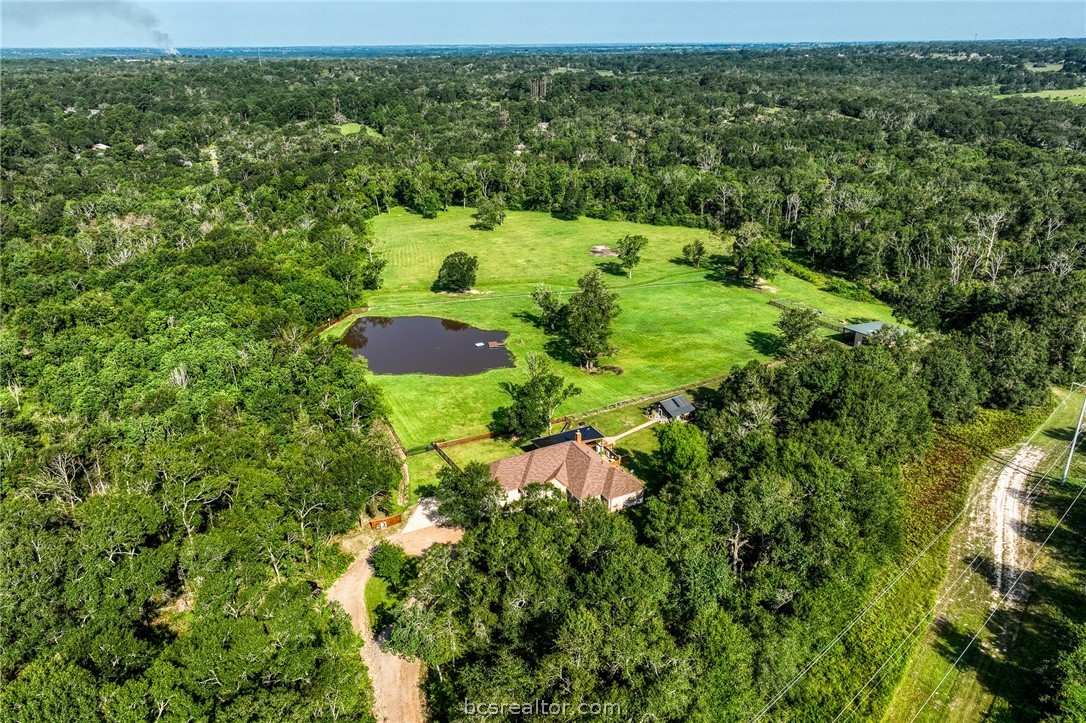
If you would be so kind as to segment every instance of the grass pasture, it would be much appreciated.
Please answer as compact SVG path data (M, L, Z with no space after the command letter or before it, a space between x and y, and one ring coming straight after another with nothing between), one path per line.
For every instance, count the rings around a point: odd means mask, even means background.
M1036 73L1057 72L1062 71L1064 66L1064 62L1060 62L1056 63L1038 63L1026 64L1026 69L1030 72Z
M357 123L345 123L337 126L338 132L342 135L356 135L360 133L369 137L375 137L379 138L383 136L376 130L367 126Z
M1076 104L1086 104L1086 87L1080 88L1049 90L1001 96L1002 98L1015 97L1033 97L1068 102Z
M509 348L519 364L528 351L545 351L560 360L554 366L583 392L559 409L558 414L572 414L724 374L732 365L771 356L778 310L768 304L773 295L755 291L710 263L697 270L679 262L682 246L700 237L711 250L719 247L705 230L584 219L563 222L544 213L510 212L504 225L491 232L473 230L472 209L452 208L431 221L398 209L374 220L380 250L389 259L383 289L368 295L370 315L402 316L421 315L451 318L482 328L507 330ZM474 376L384 375L374 378L387 392L391 422L408 449L439 439L453 439L485 431L495 409L507 402L498 383L519 380L524 372L520 368L495 370ZM540 282L564 293L575 292L577 279L593 267L603 268L607 284L618 293L622 313L616 322L613 342L619 352L601 363L621 368L622 372L585 373L567 360L564 351L533 325L530 293ZM778 296L803 301L840 320L891 319L890 310L882 304L851 301L825 291L814 284L783 274L772 280ZM480 256L476 294L437 295L429 290L445 255L462 249ZM645 234L650 242L631 280L610 268L614 260L590 255L589 249L598 244L614 245L624 234ZM325 332L325 337L340 337L350 324L346 322Z

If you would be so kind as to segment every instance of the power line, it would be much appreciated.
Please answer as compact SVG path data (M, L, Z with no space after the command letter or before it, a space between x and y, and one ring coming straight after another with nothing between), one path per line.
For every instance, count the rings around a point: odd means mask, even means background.
M1002 605L1008 599L1018 584L1032 567L1033 563L1058 529L1062 526L1065 519L1086 489L1086 483L1080 487L1075 497L1050 531L1027 565L1013 582L1006 593L997 603L991 612L977 630L949 669L940 680L932 692L910 720L910 723L916 720L952 672L956 670L959 663ZM1070 454L1073 455L1075 451L1072 447Z
M921 616L914 627L891 652L857 692L839 712L832 722L836 723L848 711L878 676L880 684L884 677L879 675L896 657L898 653L915 635L944 600L954 592L959 582L973 571L974 565L981 561L987 551L987 544L994 536L994 530L992 534L974 557L953 582L940 596L929 610ZM1061 455L1057 455L1047 469L1027 492L1026 497L1027 501L1035 499L1034 492L1040 489L1059 460ZM1005 464L1001 472L1009 468L1014 469L1019 469L1012 460Z
M1082 425L1084 416L1086 413L1086 397L1084 397L1083 403L1072 439L1071 444L1072 451L1068 456L1067 462L1064 468L1061 480L1061 486L1065 483L1070 469L1072 459Z
M893 587L956 523L962 516L979 498L983 490L979 490L930 542L921 550L859 614L824 647L808 665L798 673L751 719L749 723L755 723L760 720L852 629ZM1038 426L1022 446L1028 445L1064 405L1071 396L1071 392L1055 407L1042 424ZM1071 388L1072 392L1076 384L1072 384Z

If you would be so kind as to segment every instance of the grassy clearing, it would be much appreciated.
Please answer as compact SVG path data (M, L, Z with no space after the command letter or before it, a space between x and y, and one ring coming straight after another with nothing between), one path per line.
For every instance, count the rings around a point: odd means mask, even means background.
M655 402L674 395L676 393L668 393L654 396L641 402L594 414L576 415L576 421L577 425L590 425L595 427L607 436L614 436L645 422L648 421L647 411L649 406ZM712 392L715 385L690 387L683 390L687 397L695 401Z
M804 701L804 708L791 711L793 720L833 720L847 704L849 710L841 715L840 721L879 720L898 687L909 656L921 638L912 631L924 631L931 621L926 615L937 598L948 568L948 554L952 535L945 535L933 545L865 615L862 623L851 630L805 678L795 699ZM902 568L921 552L958 513L968 496L973 479L992 453L1024 439L1045 420L1050 406L1016 413L985 410L974 422L941 431L930 450L906 467L903 482L906 501L905 545L896 565L887 566L871 584L871 598L891 584ZM856 606L842 608L841 628L854 616Z
M489 463L496 460L516 455L526 451L526 447L509 441L505 439L487 439L471 443L445 448L445 453L458 464L462 467L472 462Z
M651 402L633 404L604 412L577 418L577 425L590 425L601 431L606 436L614 436L647 421L646 409Z
M1062 619L1069 609L1077 609L1079 621L1086 620L1086 611L1082 610L1081 585L1086 572L1086 560L1081 544L1072 540L1086 528L1086 511L1079 510L1037 558L1031 601L1025 612L1008 613L1006 604L986 623L995 601L986 567L971 573L968 569L974 551L962 537L967 531L959 528L947 565L946 579L951 582L961 577L948 602L939 611L939 624L926 627L883 720L889 722L912 720L937 685L939 690L915 721L1036 720L1042 667L1058 648ZM1079 453L1072 471L1081 481L1062 489L1049 482L1024 534L1022 558L1028 561L1067 505L1086 473L1086 455ZM1031 443L1044 449L1045 457L1037 467L1039 474L1049 470L1058 479L1083 396L1076 394L1064 404ZM1003 461L988 463L977 479L999 474ZM966 649L971 638L979 629L977 640ZM964 651L960 664L953 664Z
M1057 72L1061 71L1065 65L1062 61L1057 63L1044 63L1026 64L1026 69L1030 72L1036 73Z
M622 310L613 339L619 353L603 362L623 368L623 373L588 374L565 362L557 365L563 375L584 391L557 411L561 414L571 414L725 373L732 365L771 355L778 310L767 303L773 296L753 290L708 265L698 270L678 262L682 246L698 237L717 249L708 231L586 219L565 222L542 213L512 212L504 225L492 233L472 230L472 209L451 209L431 221L398 209L373 221L381 249L390 261L383 289L368 296L369 314L394 316L427 315L454 318L479 327L509 331L509 348L519 362L527 352L548 350L562 355L531 322L531 292L539 282L569 293L576 289L576 279L595 266L606 267L613 260L596 258L587 251L596 244L612 244L626 234L643 233L651 242L632 280L621 274L607 274L607 284L619 293ZM391 421L406 446L412 448L437 439L453 439L485 431L494 410L506 402L498 382L521 379L521 369L501 369L469 377L390 375L375 377L378 384L387 390ZM783 274L772 281L780 297L801 300L843 320L891 319L890 310L882 304L853 301L824 291L818 285ZM444 257L451 252L466 249L480 256L476 295L439 295L428 290ZM326 334L333 339L350 325L346 321Z
M408 505L412 505L421 497L432 493L433 488L438 484L437 472L447 464L436 452L430 451L423 454L408 456L407 463L410 480Z
M325 339L340 339L346 333L355 322L359 315L355 314L345 318L327 329L320 333L320 338Z
M371 631L376 629L379 606L391 603L394 599L389 590L389 583L384 579L374 575L367 579L364 590L364 600Z
M1081 88L1049 90L1008 95L997 96L1001 98L1020 97L1033 97L1070 102L1076 104L1086 104L1086 87Z
M384 136L375 129L359 123L345 123L336 127L338 131L341 135L356 135L361 133L368 137L375 138L381 138Z

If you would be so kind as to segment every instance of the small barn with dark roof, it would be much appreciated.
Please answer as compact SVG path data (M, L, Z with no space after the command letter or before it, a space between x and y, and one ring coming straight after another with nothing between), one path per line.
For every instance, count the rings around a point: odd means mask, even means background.
M860 346L867 338L883 329L887 323L880 321L868 322L844 326L844 342L853 347Z
M696 409L693 404L683 393L660 401L652 405L651 409L653 414L659 418L669 421L680 419L684 419Z
M581 441L586 443L605 438L603 434L593 426L587 425L581 427L549 435L539 437L531 440L531 444L536 448L542 448L569 441Z

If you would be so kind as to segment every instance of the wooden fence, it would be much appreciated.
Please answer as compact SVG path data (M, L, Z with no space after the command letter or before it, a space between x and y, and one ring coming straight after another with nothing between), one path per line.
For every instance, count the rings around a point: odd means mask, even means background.
M431 444L435 447L442 448L452 447L460 445L492 438L496 435L492 432L487 432L479 434L452 440L436 440Z
M674 388L620 401L601 407L556 418L550 421L555 424L562 423L564 431L571 427L577 420L632 405L684 392L688 389L721 382L730 375L725 374L688 383ZM437 440L427 445L404 450L406 455L413 456L434 450L448 463L454 467L459 468L441 449L493 438L495 434L490 432L451 440ZM824 313L803 303L786 299L772 299L768 303L780 309L810 308L819 315L819 325L844 334L844 324L830 320Z
M818 314L818 321L819 325L841 333L845 333L845 327L843 323L829 319L823 312L816 308L803 303L785 299L774 299L769 302L770 305L784 310L799 309L809 309Z
M628 406L683 392L690 388L704 386L725 380L729 376L725 374L685 384L674 388L624 400L601 407L553 419L552 423L564 425L562 431L566 431L575 424L576 420ZM488 432L451 440L436 440L427 445L403 450L407 456L414 456L431 451L435 451L449 464L455 468L460 468L443 450L452 447L493 438L496 434Z
M448 456L446 452L435 442L430 445L430 449L434 451L451 467L456 470L460 470L459 466L452 458Z
M692 382L667 390L659 391L614 403L598 408L578 413L573 415L552 420L556 423L561 421L572 420L576 418L583 418L610 411L620 408L676 394L682 393L691 388L704 386L723 381L730 375L725 374L701 380Z
M350 317L357 314L363 314L368 311L369 307L363 307L361 308L351 310L319 327L308 335L306 338L307 340L315 337L332 327Z

